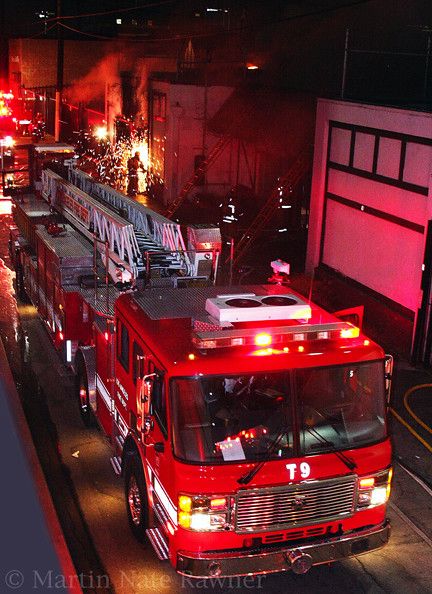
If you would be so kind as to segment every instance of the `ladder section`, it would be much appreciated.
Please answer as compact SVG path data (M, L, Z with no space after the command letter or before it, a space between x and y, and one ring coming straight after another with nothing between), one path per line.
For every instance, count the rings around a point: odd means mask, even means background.
M105 244L108 243L110 259L118 265L124 266L135 279L143 268L143 262L139 247L132 224L127 221L111 210L50 170L42 170L42 194L55 209L59 212L85 236L93 242L95 234L99 241L98 250L101 254L105 254Z
M266 225L273 217L279 206L279 200L285 190L293 191L302 180L310 168L310 151L307 149L300 153L285 176L279 178L277 184L272 191L269 197L238 243L234 254L233 263L236 264L240 261L257 237L262 232Z
M165 217L170 217L174 214L184 201L193 187L195 186L198 181L222 152L231 139L231 136L226 135L221 137L204 160L200 164L194 171L190 178L186 182L183 186L178 197L174 201L169 204L165 213Z
M70 168L69 178L72 183L98 201L116 212L129 223L133 226L134 233L142 259L145 260L145 251L150 253L150 265L151 269L168 270L183 270L188 275L196 274L194 267L186 250L184 239L181 232L180 226L162 215L128 197L107 185L96 182L92 177L78 169Z

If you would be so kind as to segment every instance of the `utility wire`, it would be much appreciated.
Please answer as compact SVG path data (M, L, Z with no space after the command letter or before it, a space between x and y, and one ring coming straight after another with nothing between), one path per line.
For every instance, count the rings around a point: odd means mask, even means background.
M54 24L52 25L46 29L32 36L31 38L37 38L45 35L50 31L56 27L56 24Z
M151 8L173 3L178 0L161 0L163 1L145 4L127 8L120 8L113 10L96 12L92 13L84 13L76 15L65 15L57 17L53 17L46 20L47 22L54 21L59 21L69 19L74 19L114 14L130 12L138 10L147 8Z
M178 34L167 37L156 37L141 39L137 41L151 42L172 41L177 41L193 39L210 37L229 36L248 31L259 30L272 25L293 21L338 11L342 9L349 8L359 5L366 4L377 0L357 0L351 3L333 7L329 7L283 18L275 19L248 25L244 25L234 28L228 30L198 33L190 33ZM112 40L114 37L105 37L89 34L77 29L69 29L73 31L84 35L93 36L101 39ZM121 41L136 42L136 39L123 39ZM66 25L59 23L65 27ZM112 12L119 12L117 11L109 11ZM171 2L175 0L168 0Z
M116 38L107 36L103 36L95 34L88 33L75 28L71 27L60 22L59 25L60 26L65 29L69 30L73 32L79 33L80 35L84 35L89 37L98 39L103 40L111 40L111 41ZM52 25L55 26L57 25Z

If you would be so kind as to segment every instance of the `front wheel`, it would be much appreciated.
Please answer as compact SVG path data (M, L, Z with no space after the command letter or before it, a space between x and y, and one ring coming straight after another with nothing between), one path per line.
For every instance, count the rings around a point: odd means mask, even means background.
M127 463L125 470L125 493L127 512L129 524L136 539L140 542L146 541L146 530L148 527L148 503L144 475L138 458L131 458Z

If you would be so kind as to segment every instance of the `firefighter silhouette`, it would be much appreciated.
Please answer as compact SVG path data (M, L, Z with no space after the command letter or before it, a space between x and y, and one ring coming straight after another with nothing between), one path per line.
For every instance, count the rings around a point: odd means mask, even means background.
M140 168L145 174L145 169L143 164L140 159L140 155L138 151L128 160L127 166L128 168L128 183L127 194L130 196L135 196L138 192L138 176Z

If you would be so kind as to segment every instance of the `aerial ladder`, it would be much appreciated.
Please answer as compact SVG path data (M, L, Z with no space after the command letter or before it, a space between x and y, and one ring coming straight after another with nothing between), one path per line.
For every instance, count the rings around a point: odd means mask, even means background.
M42 171L42 194L52 207L59 212L86 237L92 242L96 238L100 254L104 259L107 245L112 269L116 269L117 277L121 269L127 271L124 278L129 281L148 276L151 271L158 271L161 276L169 276L177 271L184 276L194 276L194 269L186 249L179 225L111 188L98 183L85 173L75 169L70 170L69 181L48 169Z
M189 179L184 184L177 198L169 204L164 214L170 219L182 204L192 189L202 177L211 165L218 157L220 155L231 140L231 135L223 135L218 141L206 157L194 171Z
M292 193L306 175L310 168L311 153L309 149L305 149L299 154L286 174L278 179L277 183L270 195L248 228L238 242L232 261L233 264L238 264L255 240L262 232L265 227L272 218L279 207L281 201L281 197L288 191ZM230 255L227 261L232 260Z

